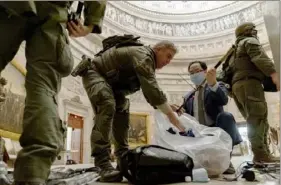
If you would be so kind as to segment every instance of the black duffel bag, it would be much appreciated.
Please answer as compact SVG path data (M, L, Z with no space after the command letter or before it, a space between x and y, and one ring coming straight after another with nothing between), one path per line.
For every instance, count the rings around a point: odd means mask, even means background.
M154 145L146 145L148 146L143 146L130 150L123 154L118 164L119 169L122 173L125 178L127 178L130 183L136 185L149 185L164 184L181 182L185 182L187 176L191 177L192 171L194 165L192 159L188 155L172 150L162 147Z

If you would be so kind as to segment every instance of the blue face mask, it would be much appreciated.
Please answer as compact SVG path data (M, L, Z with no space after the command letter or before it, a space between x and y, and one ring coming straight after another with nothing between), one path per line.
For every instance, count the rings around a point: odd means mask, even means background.
M190 75L190 79L195 85L199 85L203 82L205 78L205 74L204 71Z

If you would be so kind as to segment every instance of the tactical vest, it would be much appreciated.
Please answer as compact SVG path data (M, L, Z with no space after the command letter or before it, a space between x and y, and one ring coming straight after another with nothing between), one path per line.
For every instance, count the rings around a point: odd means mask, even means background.
M237 43L237 47L236 52L234 58L234 67L235 65L233 72L234 72L232 80L232 84L240 80L249 79L256 79L260 81L264 80L265 76L255 65L251 60L250 56L249 56L244 48L245 48L244 44L245 44L246 39L244 39Z
M104 52L101 56L94 59L93 63L99 73L104 77L115 93L120 94L127 95L132 94L140 90L140 83L136 73L134 69L132 58L133 53L130 52L130 48L137 48L143 50L147 54L154 55L153 51L149 47L143 46L132 46L130 47L122 47L117 49L114 47Z

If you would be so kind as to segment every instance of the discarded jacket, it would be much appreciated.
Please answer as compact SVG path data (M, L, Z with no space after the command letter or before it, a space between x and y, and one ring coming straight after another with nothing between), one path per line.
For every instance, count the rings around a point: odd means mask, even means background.
M85 184L89 184L96 181L97 178L99 178L99 175L100 169L96 167L86 168L74 169L62 167L57 167L59 168L54 168L52 169L48 179L47 181L47 185L70 185Z
M46 183L46 185L75 185L90 184L96 182L96 181L99 177L99 175L100 169L96 167L73 169L72 169L68 167L55 167L57 168L52 168L50 174ZM12 185L14 180L13 178L13 174L11 173L5 175L0 173L0 185Z

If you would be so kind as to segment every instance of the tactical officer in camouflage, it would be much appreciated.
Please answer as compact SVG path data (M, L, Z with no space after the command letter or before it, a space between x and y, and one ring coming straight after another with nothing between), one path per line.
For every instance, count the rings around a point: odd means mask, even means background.
M280 83L273 63L263 49L257 37L257 31L253 23L244 23L237 27L235 31L236 38L236 46L237 48L235 53L234 70L232 81L232 89L233 97L238 108L247 122L248 132L248 136L254 156L253 161L256 162L272 162L281 161L277 158L271 156L267 141L267 137L269 125L267 118L268 113L263 86L262 87L262 82L266 76L271 78L273 82L277 87L279 92L280 87Z
M23 132L20 138L20 143L23 148L19 153L15 162L14 177L16 185L39 185L44 184L47 179L50 172L50 168L63 145L63 140L65 127L59 117L57 106L57 95L60 90L61 84L61 79L69 75L73 67L73 60L69 44L66 28L68 29L70 36L77 37L85 36L90 33L101 33L101 27L106 5L106 1L84 1L84 14L85 20L83 26L79 21L76 25L73 21L68 21L68 12L71 2L65 1L54 1L50 2L44 1L0 1L0 73L10 61L11 61L17 52L22 42L26 40L26 51L27 65L26 63L27 72L25 85L26 89L26 96L23 123Z
M95 113L95 124L92 131L91 138L92 156L95 157L95 165L101 168L101 176L100 181L113 182L117 182L122 180L120 172L114 169L110 162L110 149L109 134L112 133L116 158L120 158L122 154L128 150L129 109L129 100L125 97L141 89L148 103L157 108L167 115L173 125L175 125L181 131L186 130L179 122L173 111L168 103L165 95L160 88L157 83L155 75L155 70L161 68L170 63L177 51L173 43L168 41L164 41L157 44L152 48L148 46L126 46L118 48L114 47L105 51L101 56L94 58L92 62L92 66L83 77L83 83Z

